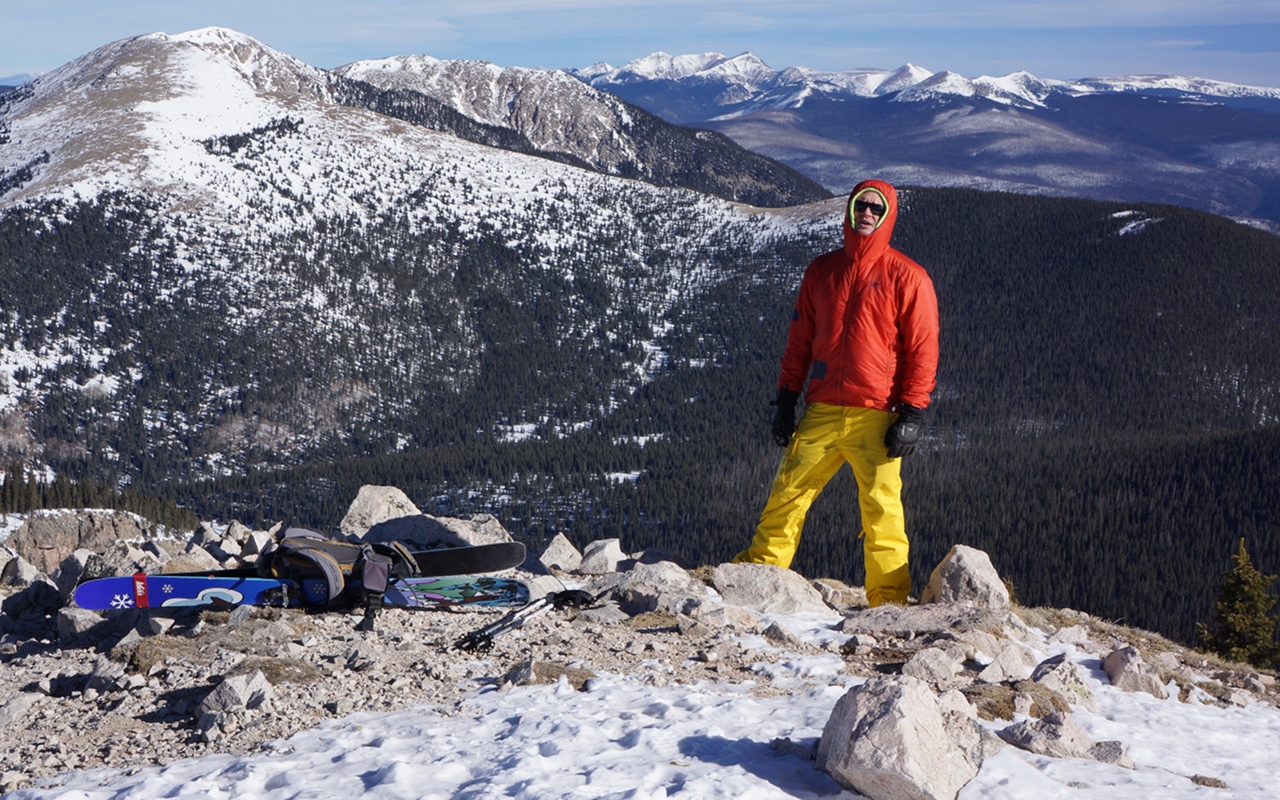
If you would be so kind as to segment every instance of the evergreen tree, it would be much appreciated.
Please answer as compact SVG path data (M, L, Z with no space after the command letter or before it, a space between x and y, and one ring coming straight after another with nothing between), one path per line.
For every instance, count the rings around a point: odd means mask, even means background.
M1238 553L1233 557L1236 566L1225 573L1218 592L1214 615L1215 629L1211 631L1204 625L1197 625L1204 648L1233 661L1244 662L1260 667L1271 667L1280 664L1280 649L1275 640L1276 622L1267 614L1277 599L1268 593L1268 586L1277 579L1274 575L1263 575L1252 564L1241 537Z

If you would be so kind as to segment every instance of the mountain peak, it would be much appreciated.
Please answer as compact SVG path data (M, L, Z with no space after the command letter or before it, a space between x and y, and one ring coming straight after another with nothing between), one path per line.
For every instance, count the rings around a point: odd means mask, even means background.
M112 42L35 79L30 92L4 109L11 140L0 168L31 164L42 159L44 164L22 189L5 193L5 205L42 194L88 195L139 179L157 186L173 185L173 164L165 162L179 149L200 148L199 141L218 136L240 134L268 120L287 116L286 106L300 114L300 103L327 101L331 79L327 73L270 48L248 36L223 28L207 28L180 34L149 33ZM50 138L46 126L54 123L62 134Z
M626 82L633 80L682 80L707 71L728 60L723 54L713 52L689 55L673 56L661 51L629 62L613 72L615 81Z

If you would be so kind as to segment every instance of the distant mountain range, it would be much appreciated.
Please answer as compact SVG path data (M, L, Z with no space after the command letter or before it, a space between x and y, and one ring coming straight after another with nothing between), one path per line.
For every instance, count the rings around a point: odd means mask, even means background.
M908 64L895 70L863 69L825 73L797 66L775 71L748 52L731 58L718 54L674 56L657 53L616 68L602 63L573 72L580 79L673 122L721 131L745 147L795 167L834 192L844 191L860 178L874 174L900 184L923 186L960 186L1012 192L1192 205L1280 231L1280 89L1245 86L1191 77L1164 76L1047 80L1025 73L971 79L946 71L936 73Z

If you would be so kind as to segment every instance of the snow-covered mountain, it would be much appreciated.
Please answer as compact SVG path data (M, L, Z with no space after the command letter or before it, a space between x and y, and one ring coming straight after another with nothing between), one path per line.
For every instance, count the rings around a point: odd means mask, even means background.
M749 52L730 57L717 53L674 56L659 51L616 68L603 62L570 72L594 87L615 91L618 87L644 85L666 81L692 88L718 85L729 90L715 99L724 116L740 115L746 109L800 107L808 98L818 96L870 98L891 95L899 102L915 102L949 96L964 97L980 96L1008 105L1043 106L1055 95L1174 92L1190 95L1280 102L1280 88L1254 87L1200 78L1159 75L1140 75L1070 80L1042 79L1021 70L1002 77L981 76L971 79L950 71L934 72L909 63L893 70L864 68L832 72L796 66L777 71Z
M781 165L742 149L720 134L676 126L640 108L626 104L613 95L592 88L560 71L498 66L480 61L444 61L425 56L403 56L351 64L334 70L335 74L379 87L391 94L406 93L428 96L467 118L499 130L513 131L537 149L608 174L638 178L661 186L682 186L760 205L791 205L827 196L820 185Z
M823 72L797 67L774 71L752 54L677 56L657 53L616 68L602 63L573 72L580 79L675 122L718 130L750 149L788 163L838 193L869 173L912 186L954 186L1095 198L1187 203L1193 196L1212 211L1280 230L1280 88L1252 87L1192 77L1149 75L1064 80L1042 79L1025 72L970 78L948 71L934 72L909 64L897 68Z
M460 137L503 139L505 133L462 118L417 91L388 96L375 87L309 66L232 30L212 28L177 35L149 34L111 43L0 97L0 222L5 227L7 268L24 275L5 290L0 412L9 416L7 452L36 455L46 448L50 409L62 408L79 420L73 439L90 444L65 451L74 462L136 459L143 473L162 461L204 475L256 462L286 460L318 447L379 451L407 447L428 431L460 422L466 415L423 415L423 405L441 409L466 400L482 373L517 359L550 388L535 401L487 396L481 428L544 424L551 404L571 423L599 412L641 384L662 355L663 314L738 272L707 267L727 247L765 247L810 225L803 213L769 214L706 194L617 177L550 157L522 139L516 152ZM733 147L686 137L682 146L737 179ZM767 174L750 171L755 194L772 192ZM581 95L583 86L561 74L548 79ZM361 108L363 102L391 105L394 115ZM156 461L136 450L139 435L146 439ZM661 171L632 157L633 172ZM367 435L381 445L354 444ZM626 110L605 96L618 116Z

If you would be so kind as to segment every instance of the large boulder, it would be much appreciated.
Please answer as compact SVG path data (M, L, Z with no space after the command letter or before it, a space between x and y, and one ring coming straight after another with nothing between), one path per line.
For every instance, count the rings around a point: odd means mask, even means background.
M349 537L361 537L371 528L380 523L400 517L420 515L422 513L403 491L395 487L366 485L361 487L340 524L340 532Z
M951 800L979 772L980 760L975 764L976 744L980 737L972 720L948 711L927 684L910 676L884 676L871 679L849 691L837 703L824 728L817 751L817 766L843 786L875 800ZM957 722L967 726L963 745L956 735Z
M152 534L151 523L133 513L105 510L83 510L77 511L39 512L31 514L7 540L6 545L45 575L52 574L68 556L81 548L98 553L107 552L117 542L147 538Z
M712 583L726 603L746 608L758 613L773 614L814 613L830 614L833 610L825 603L820 592L807 580L795 572L774 565L745 563L724 563L713 569Z
M372 526L359 537L363 541L374 543L397 541L403 542L415 548L428 549L440 547L465 546L509 542L514 540L496 518L488 514L479 514L468 520L449 518L439 518L419 513L412 515L402 516L380 522Z
M1001 609L1010 607L1010 597L1007 589L985 552L963 545L955 545L934 570L927 585L920 595L920 604L965 602L981 608Z
M589 542L584 549L577 571L585 574L600 575L617 572L622 564L629 559L627 555L622 549L620 540L616 538L612 538Z

